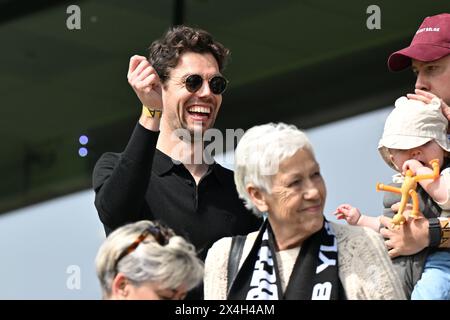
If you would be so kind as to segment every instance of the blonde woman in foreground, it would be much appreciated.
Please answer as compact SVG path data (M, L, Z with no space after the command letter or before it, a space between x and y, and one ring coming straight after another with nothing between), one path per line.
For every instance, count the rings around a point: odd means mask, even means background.
M189 243L183 238L174 234L172 230L151 221L140 221L119 228L111 233L99 249L96 259L96 268L104 299L127 299L138 300L142 299L155 300L169 300L184 299L188 291L200 284L203 276L203 262L198 259L193 245Z

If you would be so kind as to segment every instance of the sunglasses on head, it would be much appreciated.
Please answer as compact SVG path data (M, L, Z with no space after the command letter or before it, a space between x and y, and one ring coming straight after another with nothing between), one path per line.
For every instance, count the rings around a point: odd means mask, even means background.
M116 260L114 267L116 274L118 273L117 267L119 262L126 256L136 250L139 245L150 235L154 238L154 239L159 245L164 246L169 242L169 240L173 235L173 233L156 222L155 225L150 225L139 235L135 241L123 250Z
M212 93L216 95L222 94L226 89L228 81L224 77L217 75L208 80L209 87ZM185 78L183 82L184 82L186 88L189 92L194 93L199 90L202 86L204 81L203 77L197 74L192 74Z

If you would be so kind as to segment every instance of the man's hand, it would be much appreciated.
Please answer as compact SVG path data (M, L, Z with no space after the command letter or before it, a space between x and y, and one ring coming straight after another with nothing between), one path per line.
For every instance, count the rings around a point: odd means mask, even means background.
M380 230L381 235L386 239L385 243L390 257L393 258L399 256L403 256L415 254L425 248L429 245L429 224L427 219L422 216L416 219L409 217L406 222L402 225L391 228L393 219L383 216L380 219L381 224L385 227ZM394 204L391 210L398 211L399 204ZM403 213L409 215L410 208Z
M155 70L144 56L134 55L130 60L127 77L129 83L140 100L142 104L153 109L157 109L162 110L163 106L162 105L161 86L159 77Z
M407 98L410 99L421 101L427 104L429 104L433 98L439 98L441 102L441 110L443 114L447 119L449 122L450 120L450 107L446 104L447 103L432 93L430 92L418 89L415 89L415 94L407 94ZM448 133L450 133L450 125L448 130Z

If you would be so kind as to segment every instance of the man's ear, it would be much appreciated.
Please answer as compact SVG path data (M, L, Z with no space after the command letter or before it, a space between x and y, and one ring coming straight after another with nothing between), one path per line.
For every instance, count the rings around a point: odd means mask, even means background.
M268 206L266 200L267 195L266 192L260 190L260 188L253 186L255 185L250 184L246 186L247 193L248 193L253 203L258 209L259 211L263 212L267 212L268 210Z
M119 272L115 277L112 284L111 295L112 299L126 299L127 296L129 292L129 283L127 279L124 274Z

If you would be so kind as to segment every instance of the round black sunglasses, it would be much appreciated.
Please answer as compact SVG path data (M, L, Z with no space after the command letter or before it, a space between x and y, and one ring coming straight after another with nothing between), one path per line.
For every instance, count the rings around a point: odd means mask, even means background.
M216 95L222 94L226 89L228 82L224 77L217 75L208 80L209 87L212 93ZM185 78L183 82L184 82L186 88L189 92L194 93L202 87L204 79L200 75L196 74L192 74Z

